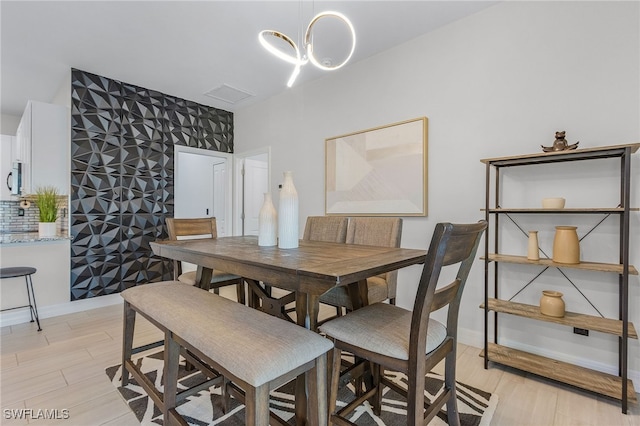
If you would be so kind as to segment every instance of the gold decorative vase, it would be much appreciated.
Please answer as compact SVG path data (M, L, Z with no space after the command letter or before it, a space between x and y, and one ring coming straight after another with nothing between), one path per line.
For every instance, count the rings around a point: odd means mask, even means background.
M580 250L579 241L577 233L577 227L573 226L556 226L556 230L553 245L553 253L552 260L557 263L572 264L576 264L580 263Z
M543 294L540 300L540 310L541 314L553 317L563 318L565 314L565 303L562 298L563 293L557 291L547 290L542 291Z

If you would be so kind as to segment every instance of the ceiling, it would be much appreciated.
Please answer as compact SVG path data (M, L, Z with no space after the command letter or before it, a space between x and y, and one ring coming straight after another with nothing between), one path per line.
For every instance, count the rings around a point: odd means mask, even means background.
M493 5L496 1L260 1L14 1L2 0L0 4L1 34L0 80L1 114L20 116L28 100L51 101L69 77L69 68L75 68L230 111L234 111L287 90L286 83L294 66L273 56L260 46L257 35L263 29L279 30L297 41L302 37L308 23L316 13L326 10L340 11L352 20L357 36L357 46L353 57L347 66ZM318 23L314 30L314 45L320 58L340 62L350 41L340 37L342 28ZM224 84L252 95L235 103L209 97L205 93ZM296 85L320 78L328 73L308 64L302 70Z

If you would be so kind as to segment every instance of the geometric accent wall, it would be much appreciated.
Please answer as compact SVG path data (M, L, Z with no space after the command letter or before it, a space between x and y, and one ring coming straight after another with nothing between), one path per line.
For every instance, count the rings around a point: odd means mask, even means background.
M233 153L233 114L229 112L72 68L71 155L71 286L71 301L115 293L139 284L172 279L172 263L153 255L148 242L167 237L165 219L174 215L174 144L230 153Z

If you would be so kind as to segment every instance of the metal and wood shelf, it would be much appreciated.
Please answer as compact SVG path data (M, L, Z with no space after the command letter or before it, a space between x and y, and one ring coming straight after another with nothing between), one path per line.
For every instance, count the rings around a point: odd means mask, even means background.
M485 218L490 224L490 231L485 239L485 252L482 258L485 263L485 300L480 306L485 312L484 348L480 355L484 358L485 369L492 362L502 364L619 400L623 414L627 412L629 401L637 401L633 383L628 378L628 339L639 339L634 325L629 320L628 288L630 275L638 275L638 270L629 263L630 212L640 210L629 207L631 180L631 167L630 156L640 148L640 143L630 144L486 159L481 160L486 166ZM530 260L526 257L501 253L499 249L500 216L508 217L513 221L512 215L540 214L547 215L585 214L600 214L618 216L620 223L619 240L620 244L619 263L581 262L577 264L559 264L550 259ZM505 167L510 167L602 159L605 158L620 158L620 201L617 207L552 209L532 208L504 208L500 202L500 170ZM500 263L563 269L578 269L590 272L614 273L618 275L619 289L619 318L613 319L567 311L563 319L542 315L538 306L499 299L499 278L498 267ZM498 314L512 315L534 320L611 334L618 337L619 376L612 375L508 347L499 343ZM489 312L493 312L493 342L490 341ZM493 190L495 199L491 200L492 170L494 185ZM492 264L493 270L491 278L489 272Z

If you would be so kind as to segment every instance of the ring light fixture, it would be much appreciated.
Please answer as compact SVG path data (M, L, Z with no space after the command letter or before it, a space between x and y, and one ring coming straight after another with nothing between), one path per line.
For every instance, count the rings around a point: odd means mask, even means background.
M259 33L258 38L261 45L268 51L277 57L285 61L295 66L286 86L291 87L299 74L302 66L310 62L317 67L325 71L331 71L336 70L344 66L350 59L354 53L356 42L355 30L350 20L343 13L332 11L326 11L318 14L311 20L306 30L304 39L305 55L301 54L300 50L294 41L286 35L278 31L272 30L264 30ZM314 25L322 18L335 18L341 20L348 28L350 32L352 41L350 51L346 59L338 65L326 65L316 59L314 54L312 30ZM280 39L287 43L293 50L295 55L288 54L277 48L267 40L267 36L275 37Z

